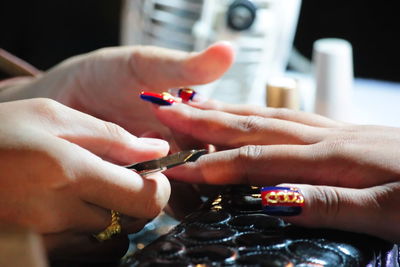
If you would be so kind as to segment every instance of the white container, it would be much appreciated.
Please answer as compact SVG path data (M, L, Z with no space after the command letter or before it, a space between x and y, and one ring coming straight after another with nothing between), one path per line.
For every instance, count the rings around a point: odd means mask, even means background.
M353 84L353 70L352 47L348 41L342 39L330 38L317 40L314 44L313 49L313 63L316 86L316 93L314 109L316 113L335 119L343 121L351 121L352 114L351 107L351 99Z

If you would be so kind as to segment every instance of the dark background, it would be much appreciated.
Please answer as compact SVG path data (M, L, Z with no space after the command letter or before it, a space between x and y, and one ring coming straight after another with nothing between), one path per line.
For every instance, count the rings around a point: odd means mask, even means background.
M311 57L312 45L315 40L326 37L334 37L343 38L351 42L353 46L355 75L359 77L372 78L387 80L400 81L400 29L399 0L378 1L364 0L339 0L335 1L313 0L303 0L299 23L294 45L305 55L310 58Z
M63 60L71 56L91 51L101 47L118 45L119 33L121 0L66 0L62 1L56 0L14 0L8 1L0 0L0 22L1 28L0 47L12 53L43 70L48 69Z
M119 40L119 32L121 0L75 0L61 1L39 0L23 1L19 0L9 1L2 0L0 4L0 21L1 29L0 46L22 58L41 69L47 69L64 59L73 55L88 52L101 47L117 45ZM294 45L307 57L311 57L312 45L315 40L326 37L337 37L349 40L353 46L355 73L357 77L373 78L396 81L400 81L400 48L398 4L398 0L381 1L359 0L339 0L335 1L303 0L302 9Z

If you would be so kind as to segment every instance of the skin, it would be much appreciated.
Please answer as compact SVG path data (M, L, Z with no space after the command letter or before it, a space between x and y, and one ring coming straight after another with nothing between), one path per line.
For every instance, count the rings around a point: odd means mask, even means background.
M50 98L70 107L108 121L114 122L133 134L140 135L152 130L160 131L161 124L154 118L148 104L139 99L138 95L142 91L149 91L160 92L167 91L168 88L208 83L220 77L232 64L234 55L232 47L227 43L221 42L211 46L202 52L189 53L156 47L144 46L109 48L100 49L91 53L70 58L35 80L0 92L0 99L7 101L25 98L42 97Z
M71 239L72 244L81 238L90 244L89 235L103 230L110 222L110 209L116 210L124 214L124 232L134 232L140 229L148 219L153 218L163 209L169 198L170 186L165 176L159 173L143 177L121 166L133 162L147 160L167 155L169 148L168 143L162 140L136 137L114 124L100 120L62 105L50 99L35 99L8 102L0 105L0 140L0 166L1 170L0 189L1 201L0 222L25 226L45 235L45 245L50 253L58 254L61 246L66 246L61 241Z
M166 174L175 180L191 183L202 183L215 185L236 184L294 186L301 190L305 198L305 206L300 216L284 217L287 221L309 227L326 227L370 234L391 241L400 241L400 229L394 226L400 224L400 214L397 209L400 204L400 129L390 127L346 124L313 114L288 110L228 104L211 100L204 102L192 102L188 105L178 104L167 107L154 107L154 111L158 119L175 132L204 144L213 144L218 151L204 156L194 163L169 170Z
M92 235L105 229L110 223L110 208L123 214L121 223L124 233L137 232L150 219L158 215L167 204L171 191L169 182L163 174L158 173L143 177L121 166L135 162L153 159L166 155L170 150L167 141L144 137L156 129L169 137L169 131L158 122L152 113L149 105L140 100L139 94L141 90L164 91L169 87L185 86L210 82L222 75L233 62L233 50L227 43L218 43L199 53L188 53L153 47L124 47L103 49L68 59L52 69L36 77L0 84L0 119L0 166L2 170L0 177L0 221L11 224L16 224L31 228L43 235L46 248L51 259L109 259L121 257L127 248L127 239L121 236L102 243L93 240Z

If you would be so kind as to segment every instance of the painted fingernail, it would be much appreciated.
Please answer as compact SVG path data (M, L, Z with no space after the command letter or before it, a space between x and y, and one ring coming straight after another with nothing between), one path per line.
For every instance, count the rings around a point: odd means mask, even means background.
M180 98L184 101L183 102L195 101L193 102L199 102L203 101L203 97L197 93L194 89L186 87L183 87L179 88L172 88L167 91L172 94L172 95Z
M172 105L172 104L177 102L174 97L170 94L165 92L161 93L145 92L144 90L142 93L141 91L140 98L143 100L159 105Z
M287 187L261 187L261 194L263 210L266 214L270 215L279 216L294 216L298 215L302 212L302 208L305 202L304 197L299 189L295 188Z

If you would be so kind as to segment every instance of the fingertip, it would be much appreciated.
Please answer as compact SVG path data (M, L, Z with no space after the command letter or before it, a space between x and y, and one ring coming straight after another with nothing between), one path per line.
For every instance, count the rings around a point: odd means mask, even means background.
M318 208L321 207L316 207L315 198L315 186L304 184L288 184L280 184L276 187L296 188L302 195L304 199L304 205L300 213L295 216L287 216L283 217L286 221L291 223L308 227L321 227L326 226L324 220L327 217L319 215Z
M234 60L234 52L233 48L229 43L225 42L218 42L208 47L204 50L198 53L193 56L188 58L185 65L186 74L193 82L193 84L202 84L210 82L215 80L224 74L229 68L232 64Z
M127 142L122 146L112 148L113 151L108 154L112 155L105 157L105 159L116 164L121 165L129 165L138 162L156 159L167 155L169 151L170 147L168 142L164 140L156 138L143 137L139 137L134 139Z
M160 172L156 172L158 173L153 173L145 176L144 179L147 183L152 182L153 186L150 186L153 188L154 192L150 192L149 196L150 195L156 196L154 197L156 198L152 199L150 207L154 207L151 209L152 208L147 209L151 216L149 217L154 217L158 215L168 203L171 193L171 187L170 183L168 179L165 175Z
M216 56L223 57L227 60L227 62L233 63L235 56L234 47L232 43L228 41L220 41L211 45L204 50L207 53L209 53Z
M146 160L150 159L164 156L168 154L170 148L168 142L164 140L156 138L142 137L138 138L137 137L135 144L133 144L135 152L141 154L142 154L143 159L141 160Z
M382 206L376 204L376 199L373 192L369 189L362 189L346 188L327 186L300 184L284 184L278 186L294 187L298 188L304 196L304 206L302 212L296 216L283 217L284 220L290 223L313 228L329 228L338 229L346 231L365 233L386 238L391 234L382 229L386 222L381 220L381 216L375 214L382 214Z
M168 176L167 177L176 181L185 182L183 183L200 184L204 184L205 182L204 178L199 170L198 166L194 163L187 163L187 164L173 168L167 170L163 173Z
M80 176L85 178L80 179L80 184L78 187L80 197L86 201L107 209L112 209L128 216L139 218L146 218L150 219L157 216L167 204L171 191L169 182L165 175L159 172L143 176L132 170L103 161L98 161L98 164L90 163L91 166L87 166L81 171Z
M147 131L140 135L140 137L153 138L163 139L163 137L161 133L156 131Z
M157 138L145 137L141 137L137 138L137 140L146 145L160 149L168 150L169 149L169 145L168 142L162 139Z

